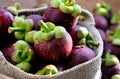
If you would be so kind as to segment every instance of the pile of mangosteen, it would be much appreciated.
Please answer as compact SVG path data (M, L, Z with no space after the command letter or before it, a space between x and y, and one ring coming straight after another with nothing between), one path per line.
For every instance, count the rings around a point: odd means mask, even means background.
M120 57L120 11L116 12L113 13L112 10L113 9L115 8L111 8L111 7L108 3L102 2L100 2L96 4L93 13L96 25L95 25L99 32L103 40L104 44L104 50L102 58L102 64L101 68L102 72L102 79L120 79L120 61L119 63Z
M18 15L19 6L21 6L17 3L16 2L15 6L12 6L0 8L0 38L1 36L0 43L0 49L4 55L7 60L12 64L21 69L29 73L35 74L38 75L49 75L56 74L63 71L85 62L95 57L96 53L92 50L100 44L98 42L94 41L93 40L89 33L88 29L83 26L79 25L78 22L80 19L81 14L82 10L80 6L81 5L76 4L75 0L51 0L46 9L42 15L37 14L23 15Z

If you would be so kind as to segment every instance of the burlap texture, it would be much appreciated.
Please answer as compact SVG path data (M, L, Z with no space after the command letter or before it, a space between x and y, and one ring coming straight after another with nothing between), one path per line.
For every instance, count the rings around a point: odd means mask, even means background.
M16 2L20 3L20 8L32 8L38 5L37 1L35 0L0 0L0 7L2 7L13 6L15 2Z
M87 28L94 40L99 42L100 43L99 47L94 50L97 54L98 55L94 58L82 64L80 64L70 69L64 71L58 74L57 74L50 76L48 75L44 76L40 76L27 73L16 67L11 64L7 61L6 60L3 55L1 51L0 54L0 73L13 77L16 79L101 79L101 58L103 50L103 42L100 35L98 31L94 26L95 24L92 14L88 11L84 9L82 9L82 13L81 15L85 17L85 21L81 22L80 21L80 25L81 25ZM35 13L36 14L42 14L43 12L46 8L46 6L44 7L33 9L24 9L19 11L19 15L23 14L27 15Z

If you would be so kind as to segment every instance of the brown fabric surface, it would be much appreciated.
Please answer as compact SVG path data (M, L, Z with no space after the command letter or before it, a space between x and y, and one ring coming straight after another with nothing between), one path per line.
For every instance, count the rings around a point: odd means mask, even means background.
M100 71L101 65L101 57L103 50L103 42L101 38L99 33L94 26L94 20L92 14L88 11L84 9L82 9L82 14L80 14L86 18L85 21L81 22L80 21L80 25L81 25L87 28L94 40L99 42L100 43L99 47L95 49L95 51L97 54L98 55L94 58L82 64L80 64L70 69L64 71L58 74L57 74L50 76L49 75L45 76L39 76L27 73L14 66L8 62L6 60L0 51L0 73L2 73L15 78L18 79L100 79L101 75ZM27 9L21 10L19 11L19 15L24 13L28 15L29 14L35 13L40 14L41 14L41 13L46 7L42 8L32 9Z
M107 3L111 6L112 10L113 13L118 12L120 9L120 5L119 4L120 0L76 0L76 4L77 2L81 7L90 11L93 11L94 7L95 6L97 2L103 2L103 1ZM46 3L49 3L51 1L49 0L37 0L38 3L36 4L39 5Z
M37 1L35 0L0 0L0 7L2 7L13 6L15 2L21 3L20 4L20 8L32 8L36 6L37 6Z

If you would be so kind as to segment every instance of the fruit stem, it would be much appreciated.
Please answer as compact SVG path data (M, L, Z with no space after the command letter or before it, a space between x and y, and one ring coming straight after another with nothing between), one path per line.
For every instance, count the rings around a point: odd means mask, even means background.
M14 6L18 11L20 7L20 4L16 2Z
M8 29L8 33L17 32L25 32L25 29L24 28L16 27L9 27Z
M106 55L105 53L105 58L106 60L110 59L110 50L107 50Z
M75 4L75 0L63 0L63 1L66 5L71 6Z
M99 46L99 42L97 42L92 40L88 40L86 41L87 45L92 46Z
M42 30L47 33L51 31L50 30L46 24L46 23L43 22L43 20L41 20L37 23L40 25L41 29Z

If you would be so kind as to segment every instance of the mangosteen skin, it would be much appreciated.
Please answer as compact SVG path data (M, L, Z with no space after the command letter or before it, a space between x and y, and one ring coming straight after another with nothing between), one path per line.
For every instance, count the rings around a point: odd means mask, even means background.
M97 29L101 36L103 41L106 42L107 38L105 33L104 30L97 28Z
M7 10L5 9L7 8L0 8L0 33L7 33L8 31L8 27L12 25L12 21L14 17L12 14L13 13L11 13Z
M114 45L111 43L105 42L103 55L105 55L105 53L109 50L112 52L110 53L118 57L119 60L120 58L120 46Z
M40 26L38 25L38 21L43 20L43 16L36 14L32 14L27 16L26 15L26 19L30 19L33 20L34 24L33 29L36 30L40 30Z
M73 27L70 33L73 40L73 44L74 46L78 45L79 39L77 37L77 30L80 29L78 28L82 26L79 25L75 25L77 26Z
M46 21L54 23L56 25L64 26L68 32L70 32L72 28L76 25L78 21L78 17L74 17L70 14L63 13L60 9L56 8L54 8L49 5L47 9L46 9L44 14L43 15L43 16L45 20Z
M102 79L111 79L112 76L116 74L120 74L120 63L117 64L113 66L103 66L101 67L102 73Z
M12 60L11 58L13 53L15 50L13 44L10 44L10 45L3 47L1 50L7 61L8 60L10 63L15 64Z
M68 60L68 67L70 68L75 66L79 64L81 64L95 57L96 55L96 53L91 49L85 45L78 45L80 46L75 46L72 50L70 55L69 56L67 60Z
M106 30L108 29L108 23L105 17L98 15L95 14L94 16L95 24L96 22L95 27L98 28L99 28L105 31Z
M51 40L47 41L43 41L38 44L34 44L34 48L36 53L38 54L40 58L48 62L58 62L63 60L68 57L68 56L70 53L72 49L73 44L72 39L69 33L67 32L63 38L52 38Z

